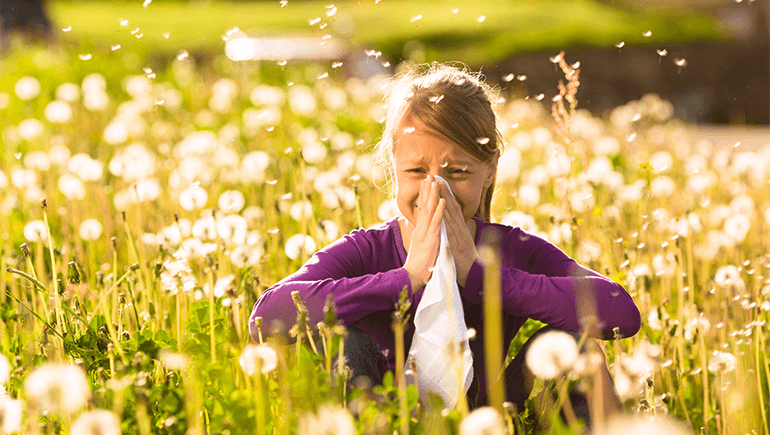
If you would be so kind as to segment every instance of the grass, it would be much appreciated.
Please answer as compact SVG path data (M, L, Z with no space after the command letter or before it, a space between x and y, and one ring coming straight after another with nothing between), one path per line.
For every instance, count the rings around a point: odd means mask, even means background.
M52 2L49 10L59 29L71 26L71 32L58 34L66 41L82 42L103 49L109 44L131 44L136 49L173 53L184 50L194 53L223 51L221 35L236 26L254 37L287 34L320 37L327 33L344 40L352 48L368 48L381 51L394 61L402 58L404 44L415 39L425 45L426 59L443 61L460 59L473 66L503 60L517 53L538 50L555 50L574 45L610 47L621 41L631 44L657 44L725 38L724 34L713 20L686 8L671 10L617 6L595 0L501 1L482 0L473 2L384 0L378 3L369 0L338 2L335 16L327 17L328 1L289 1L284 8L276 1L254 2L230 2L208 1L192 2L156 1L143 8L132 2ZM138 41L128 32L137 28L143 36ZM128 27L120 27L119 19L128 19ZM321 17L321 22L311 26L309 21ZM324 24L330 24L324 31L318 27ZM349 34L341 28L351 27ZM642 35L652 30L651 37Z

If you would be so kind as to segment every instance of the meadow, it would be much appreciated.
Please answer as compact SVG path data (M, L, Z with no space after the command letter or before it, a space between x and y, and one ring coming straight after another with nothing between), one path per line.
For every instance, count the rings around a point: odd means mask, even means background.
M381 78L348 78L331 63L235 63L221 55L203 63L180 51L166 67L140 70L144 58L119 47L107 53L85 54L57 47L27 46L6 54L0 93L0 235L0 326L0 433L67 434L464 433L585 433L583 425L557 417L570 404L547 393L570 383L590 389L593 381L590 359L557 367L555 380L544 379L527 409L514 412L504 404L471 413L418 402L416 388L405 385L400 372L387 377L382 387L347 386L345 366L330 363L345 332L330 310L323 324L308 325L301 313L287 343L270 325L259 325L259 344L251 340L247 323L253 303L268 286L300 267L312 253L353 229L375 225L397 214L385 175L369 154L381 133ZM579 110L578 66L564 62L570 53L552 60L565 71L564 89L553 98L500 95L498 124L508 144L501 158L492 218L547 238L577 260L623 284L642 310L642 330L635 336L602 342L623 406L621 423L595 422L609 433L770 434L768 314L770 307L770 149L714 148L709 142L692 142L685 126L672 119L673 106L652 94L616 108L604 119ZM512 354L539 325L531 321L510 348Z

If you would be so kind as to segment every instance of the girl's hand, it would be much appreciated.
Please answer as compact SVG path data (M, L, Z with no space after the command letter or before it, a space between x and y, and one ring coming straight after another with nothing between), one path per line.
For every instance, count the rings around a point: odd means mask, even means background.
M454 197L445 183L441 183L441 196L446 202L444 217L450 249L455 262L457 283L464 287L471 267L478 256L474 238L468 225L464 218L461 207Z
M440 227L444 212L446 200L439 195L440 186L430 174L422 182L417 203L416 222L411 234L410 243L408 254L404 267L408 273L414 290L425 286L430 278L437 258L440 241Z

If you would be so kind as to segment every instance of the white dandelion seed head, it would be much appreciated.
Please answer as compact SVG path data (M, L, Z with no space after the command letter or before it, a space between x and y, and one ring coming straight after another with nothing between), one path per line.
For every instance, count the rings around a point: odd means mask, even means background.
M74 102L78 100L80 96L80 88L75 84L70 82L66 82L57 87L55 94L56 98L63 101L70 102Z
M85 185L80 179L73 175L68 173L66 173L58 178L57 185L59 190L68 200L79 200L84 198L86 193Z
M340 110L347 106L348 101L347 98L347 93L344 89L337 87L330 87L323 95L323 101L325 106L329 109L333 111Z
M314 114L317 106L316 101L311 89L309 87L302 85L294 85L288 92L288 101L291 110L299 115L310 116Z
M159 360L165 365L167 369L172 370L184 370L188 368L190 362L188 357L182 353L174 352L167 349L162 349L159 353Z
M245 199L244 194L237 190L227 190L220 195L218 201L218 205L219 209L227 213L238 213L244 208L245 204Z
M128 182L135 182L152 176L156 170L157 160L155 154L149 150L146 146L140 143L134 143L116 153L110 161L108 167L112 174L122 178Z
M356 433L355 423L351 414L345 409L336 407L329 405L321 405L316 413L307 413L300 417L297 433L299 435L352 435Z
M39 81L35 78L30 76L26 76L19 79L16 83L14 89L17 96L21 99L25 101L33 99L39 95L41 91L41 85Z
M20 432L22 427L22 400L14 400L4 394L0 394L0 433L5 434L10 434Z
M267 85L258 85L250 92L249 97L250 101L256 106L270 106L279 107L284 104L286 97L282 89Z
M102 234L103 229L102 225L99 220L93 219L86 219L80 224L79 229L79 234L81 238L86 241L96 240L100 238Z
M277 353L273 348L266 344L247 344L239 358L239 363L241 367L247 375L252 376L260 372L266 374L274 370L277 366Z
M246 184L251 183L259 183L264 182L266 177L265 172L266 169L270 163L270 158L268 154L262 151L253 151L244 156L241 162L241 181Z
M295 260L300 257L301 252L304 250L305 254L308 255L312 254L316 251L317 247L315 240L311 236L300 234L294 234L286 240L284 250L288 258Z
M114 413L106 410L91 410L80 414L73 424L70 433L76 435L121 435L120 421Z
M178 202L183 209L188 211L197 210L204 208L208 200L208 195L204 189L196 185L185 188L179 195Z
M511 182L516 180L520 174L521 158L521 153L517 147L507 147L500 157L498 162L497 179L501 182Z
M72 117L72 110L70 106L66 101L58 100L54 100L47 105L44 110L44 117L50 122L55 124L68 122Z
M571 167L571 161L570 157L566 154L562 153L558 153L550 157L546 161L546 166L548 173L551 177L557 177L564 176L570 173Z
M658 151L652 155L649 162L655 172L665 172L671 170L673 163L673 158L669 152L665 151Z
M93 112L97 112L106 109L109 103L109 97L106 93L102 91L96 92L90 92L85 94L83 100L83 104L86 109Z
M0 386L5 384L10 380L11 367L8 360L4 354L0 353Z
M50 168L51 164L50 157L49 159L48 154L42 151L33 151L25 155L23 160L25 166L31 169L35 169L41 171L46 171Z
M21 121L17 127L17 132L20 137L25 140L30 141L35 139L42 135L45 129L44 125L37 119L32 118Z
M85 373L80 367L66 364L54 364L48 363L35 368L27 377L24 383L24 388L28 396L37 409L46 412L70 414L84 406L91 396L91 393Z
M23 233L26 240L30 242L45 242L47 239L47 232L45 224L42 220L34 220L27 223L23 229Z
M245 218L237 214L230 214L216 220L216 226L217 234L225 243L230 244L241 245L245 243L248 232L248 224Z
M124 78L123 86L125 90L132 98L137 99L141 98L142 96L150 94L152 89L152 85L149 78L143 75L131 75Z
M539 204L540 200L540 187L531 184L525 183L520 186L518 190L517 201L518 204L524 207L533 208Z
M653 178L650 184L650 189L652 197L661 198L665 198L671 196L676 190L676 185L673 179L666 175L661 175Z
M217 279L214 285L213 294L214 298L220 298L225 295L228 288L232 287L232 284L235 279L235 275L229 275L222 278ZM208 295L211 290L209 285L207 282L203 287L204 294Z
M514 210L505 214L501 218L501 223L508 226L519 227L525 231L531 233L537 233L539 230L534 217L528 214L518 210Z
M658 416L653 418L633 416L618 417L614 419L608 424L605 435L647 435L651 434L660 435L686 435L692 433L685 428L677 421L671 418L663 416L661 412L658 412Z
M240 268L258 265L264 251L263 247L260 245L240 245L233 249L230 254L230 260L236 267Z
M37 176L36 172L30 169L24 169L20 167L14 167L11 172L11 181L14 187L21 189L26 189L33 186L37 185Z
M549 331L536 338L527 352L526 357L527 365L535 376L539 377L546 380L552 379L571 369L578 357L578 346L573 336L561 331Z
M459 431L460 435L503 435L507 433L504 421L499 412L493 407L486 406L476 409L465 417L460 424Z
M324 161L328 153L326 146L322 142L318 141L306 141L301 148L301 152L303 159L312 164L318 164Z
M304 220L312 219L313 215L313 207L311 202L307 200L302 200L304 201L299 201L292 204L289 211L290 216L296 221L300 222Z
M726 373L731 371L735 369L736 364L736 360L735 356L730 353L726 352L715 352L709 360L708 365L708 370L713 373Z
M216 220L210 216L206 216L199 219L192 225L191 229L191 233L194 238L201 241L216 240L217 236L217 231Z
M83 181L97 181L102 177L103 171L102 163L92 158L87 154L83 153L78 153L69 158L67 165L69 172L75 175Z
M584 240L579 244L578 249L578 253L577 258L583 263L589 263L593 262L598 261L604 251L603 247L599 243L592 240Z
M393 198L389 198L382 202L378 209L378 218L383 222L388 220L400 214L396 200Z
M103 75L99 73L91 73L84 78L81 86L84 93L103 92L106 90L107 82Z
M735 213L725 218L723 231L735 245L739 244L745 240L751 227L751 220L749 216L741 213Z

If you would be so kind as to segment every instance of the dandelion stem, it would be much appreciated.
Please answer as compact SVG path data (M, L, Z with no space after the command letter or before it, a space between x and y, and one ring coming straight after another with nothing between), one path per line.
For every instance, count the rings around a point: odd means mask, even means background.
M755 346L755 366L759 400L760 402L760 413L762 417L764 430L765 434L770 434L770 430L768 424L767 413L765 412L764 393L765 393L762 387L762 383L760 363L760 347L764 342L761 331L761 327L756 327L757 337L754 342Z
M56 327L61 331L63 336L65 324L61 307L62 303L59 291L59 285L57 275L57 271L54 247L53 242L53 237L51 233L47 212L46 200L43 200L43 219L47 234L47 241L51 265L53 294L54 294L54 308L57 321ZM63 338L60 336L57 340L60 352L60 356L64 356L64 347Z
M484 296L483 301L484 317L486 378L490 405L497 409L499 413L504 413L503 404L505 397L505 387L504 382L499 382L499 376L502 371L503 355L502 319L501 276L499 251L496 240L491 244L485 244L481 249L480 255L484 260Z

